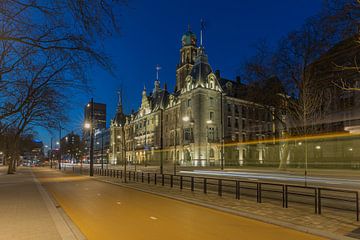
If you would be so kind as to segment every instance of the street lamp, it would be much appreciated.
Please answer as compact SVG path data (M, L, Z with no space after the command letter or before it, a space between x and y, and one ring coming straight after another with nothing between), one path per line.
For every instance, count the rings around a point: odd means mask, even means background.
M176 109L175 112L175 122L174 137L174 175L176 175L176 171L177 159L177 153L176 149L177 141L176 143L177 137L177 122L178 114Z
M91 116L90 123L88 122L85 123L84 126L85 129L89 129L90 131L90 171L89 175L92 176L93 176L93 167L94 161L93 157L94 153L94 103L93 98L91 98L91 102L87 104L87 107L91 107Z
M188 122L190 120L189 116L185 116L181 119L185 122Z

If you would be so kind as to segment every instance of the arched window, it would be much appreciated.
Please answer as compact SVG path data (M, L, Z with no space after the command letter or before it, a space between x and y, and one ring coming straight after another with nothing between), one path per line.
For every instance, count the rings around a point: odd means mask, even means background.
M214 158L215 156L214 150L215 149L211 148L209 150L209 158Z

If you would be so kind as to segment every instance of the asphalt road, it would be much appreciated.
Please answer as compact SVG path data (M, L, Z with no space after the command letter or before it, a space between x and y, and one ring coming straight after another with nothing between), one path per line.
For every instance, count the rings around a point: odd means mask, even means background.
M347 189L352 190L356 190L360 189L360 180L352 179L348 179L344 176L332 177L310 176L305 177L292 174L284 173L266 173L239 171L234 172L228 171L215 171L197 170L192 171L180 171L179 174L184 174L198 176L219 177L223 178L224 177L240 179L252 181L272 182L281 183L304 185L306 180L308 186L317 186L337 188Z
M318 237L273 225L194 205L110 184L88 179L90 177L66 175L62 173L44 168L34 169L34 173L43 185L51 194L88 239L145 239L149 240L156 239L194 239L198 240L203 239L209 240L216 239L244 239L291 240L322 239Z

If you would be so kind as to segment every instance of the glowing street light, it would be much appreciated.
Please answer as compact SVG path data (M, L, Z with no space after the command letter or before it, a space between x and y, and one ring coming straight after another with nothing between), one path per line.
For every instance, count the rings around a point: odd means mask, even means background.
M189 116L184 116L182 119L183 121L188 122L190 120Z
M89 123L85 123L84 126L85 129L90 129L91 128L91 124Z

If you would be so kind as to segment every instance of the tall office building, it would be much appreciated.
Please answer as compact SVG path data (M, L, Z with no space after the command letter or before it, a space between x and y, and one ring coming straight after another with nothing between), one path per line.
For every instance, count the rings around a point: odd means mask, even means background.
M106 104L102 103L98 103L94 102L94 108L93 106L94 112L94 129L105 129L106 127ZM91 112L92 108L91 103L90 101L84 108L84 117L85 123L91 123Z

